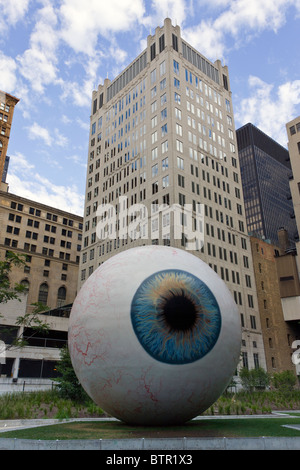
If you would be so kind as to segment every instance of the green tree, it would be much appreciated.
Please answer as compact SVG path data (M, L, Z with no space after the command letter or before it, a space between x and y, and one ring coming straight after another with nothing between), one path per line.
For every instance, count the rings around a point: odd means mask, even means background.
M269 385L270 379L269 375L264 369L260 367L249 370L249 369L245 367L240 370L239 374L243 388L248 391L258 390L265 389Z
M60 361L57 363L56 368L60 376L54 380L57 382L58 393L64 398L67 398L82 403L83 403L90 399L82 387L77 377L73 368L70 355L69 350L67 346L66 346L60 350Z
M0 262L0 306L12 300L17 300L21 302L21 295L27 292L27 286L19 283L12 285L10 278L11 270L15 267L21 267L26 265L26 259L25 255L18 255L10 251L7 251L5 260ZM42 319L40 315L50 308L39 302L30 305L34 307L32 312L17 317L14 327L1 327L1 334L2 338L9 337L9 336L13 337L17 327L30 328L33 332L31 336L41 333L47 334L49 330L49 326L47 322ZM24 339L21 331L21 334L13 338L10 344L6 344L5 350L12 348L21 347L25 346L27 343ZM0 319L3 317L0 310Z
M294 387L296 383L296 377L294 373L290 370L280 372L276 373L273 374L272 381L273 386L277 389L284 392L291 391Z
M26 291L26 286L25 286L17 282L14 286L12 285L9 277L11 270L14 266L18 267L25 266L26 262L25 260L25 256L19 256L14 253L10 251L7 251L5 260L0 262L0 304L6 303L10 300L16 299L20 301L20 295Z

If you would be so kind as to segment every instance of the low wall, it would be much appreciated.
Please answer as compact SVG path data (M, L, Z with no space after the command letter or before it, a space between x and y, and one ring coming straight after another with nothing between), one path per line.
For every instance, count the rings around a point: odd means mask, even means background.
M18 378L16 382L11 378L6 378L0 377L0 395L2 394L20 392L29 392L46 390L50 390L56 385L49 379L42 379Z
M275 438L271 437L261 437L257 438L189 438L167 439L116 439L82 440L54 440L48 441L4 438L0 438L0 450L101 450L105 451L109 450L120 451L126 450L143 451L151 451L160 450L169 451L184 450L186 454L190 451L197 450L296 450L300 450L300 437Z

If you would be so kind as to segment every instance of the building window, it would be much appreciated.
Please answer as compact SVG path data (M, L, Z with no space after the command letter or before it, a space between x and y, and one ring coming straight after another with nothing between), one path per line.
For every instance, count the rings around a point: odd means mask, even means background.
M159 39L159 52L162 52L165 48L165 35L163 34Z
M179 174L178 175L178 184L179 186L184 188L185 184L184 183L184 176L183 176Z
M276 368L275 359L273 356L271 359L272 364L272 368Z
M250 315L250 321L251 327L252 329L256 329L256 317L254 315Z
M242 359L243 367L248 369L248 359L247 352L242 352Z
M179 75L179 63L177 61L173 60L174 72L175 74Z
M177 167L182 170L184 170L184 160L182 158L178 157L177 158Z
M48 293L48 285L45 283L41 284L39 291L38 300L38 302L44 303L42 304L47 305Z
M158 182L156 182L152 184L152 194L156 194L158 191Z
M28 280L27 279L24 279L19 283L26 289L27 293L29 291L29 287L30 285Z
M167 157L163 159L162 162L162 170L164 171L168 170L168 165L169 167L168 162L168 157Z
M166 72L166 63L164 60L160 65L159 67L160 71L160 76L164 75ZM162 87L165 88L165 86Z
M151 83L154 83L156 80L156 69L154 69L151 73Z
M182 206L186 205L185 204L185 195L184 195L180 193L179 194L179 204Z
M162 185L163 189L169 186L169 177L168 175L162 178Z
M258 353L254 353L253 356L254 362L254 366L257 370L259 367L259 358Z
M174 34L172 34L172 46L174 50L178 52L178 37Z
M150 48L150 55L151 61L155 58L156 54L156 45L157 44L153 43Z
M63 286L58 289L57 303L57 307L60 307L65 304L66 298L66 288Z

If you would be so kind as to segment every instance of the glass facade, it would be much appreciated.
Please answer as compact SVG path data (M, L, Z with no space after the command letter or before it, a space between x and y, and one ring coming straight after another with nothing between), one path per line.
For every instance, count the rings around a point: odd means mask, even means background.
M274 244L278 244L278 238L277 233L280 228L285 228L288 232L290 243L293 247L297 233L297 229L293 212L293 205L290 194L289 180L292 174L291 168L289 164L289 152L249 123L242 128L237 130L237 135L242 179L248 232L252 234L269 240Z

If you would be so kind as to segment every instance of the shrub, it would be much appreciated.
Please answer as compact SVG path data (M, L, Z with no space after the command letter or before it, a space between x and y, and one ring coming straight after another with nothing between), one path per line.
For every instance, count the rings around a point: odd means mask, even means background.
M260 368L255 368L250 370L246 368L242 368L239 373L243 388L247 391L251 392L256 389L257 390L264 390L269 384L270 380L269 375L264 369L259 367Z
M90 399L79 382L73 368L70 357L68 348L66 347L61 349L60 354L60 360L57 365L57 369L60 375L60 377L56 379L58 391L61 397L66 398L80 402L84 403L86 401Z
M275 388L283 392L291 391L294 387L296 383L296 378L294 374L291 370L287 370L282 372L274 373L272 379L272 383Z

